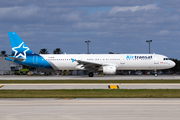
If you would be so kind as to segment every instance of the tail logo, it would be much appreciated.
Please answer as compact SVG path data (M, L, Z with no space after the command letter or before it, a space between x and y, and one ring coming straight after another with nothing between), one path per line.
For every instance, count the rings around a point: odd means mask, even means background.
M23 44L25 43L23 42L17 47L15 47L11 49L15 52L14 57L17 58L22 58L26 59L26 53L29 49L29 48L24 46Z

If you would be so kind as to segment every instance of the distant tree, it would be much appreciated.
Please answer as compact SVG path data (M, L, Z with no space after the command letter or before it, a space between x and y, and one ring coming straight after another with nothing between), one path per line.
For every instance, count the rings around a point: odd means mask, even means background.
M42 49L41 48L39 54L49 54L46 48Z
M62 54L63 52L60 48L56 48L53 52L53 54Z
M1 51L1 55L3 56L7 56L6 51Z
M109 54L115 54L113 52L109 52Z

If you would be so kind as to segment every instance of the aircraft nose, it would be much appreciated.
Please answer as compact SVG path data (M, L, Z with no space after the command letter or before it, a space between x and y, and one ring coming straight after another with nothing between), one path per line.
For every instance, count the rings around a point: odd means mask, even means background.
M177 64L173 61L171 61L170 64L171 67L173 67Z

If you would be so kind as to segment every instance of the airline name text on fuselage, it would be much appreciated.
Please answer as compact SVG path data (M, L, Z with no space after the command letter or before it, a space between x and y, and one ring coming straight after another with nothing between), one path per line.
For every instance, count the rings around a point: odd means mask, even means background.
M127 55L126 59L152 59L152 56L139 56Z

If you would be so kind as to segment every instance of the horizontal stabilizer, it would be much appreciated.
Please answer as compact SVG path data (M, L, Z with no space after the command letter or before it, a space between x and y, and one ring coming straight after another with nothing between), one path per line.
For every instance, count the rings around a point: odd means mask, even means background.
M8 58L12 59L14 62L14 60L18 60L18 61L22 62L26 59L24 58L17 58L13 56L8 56Z

